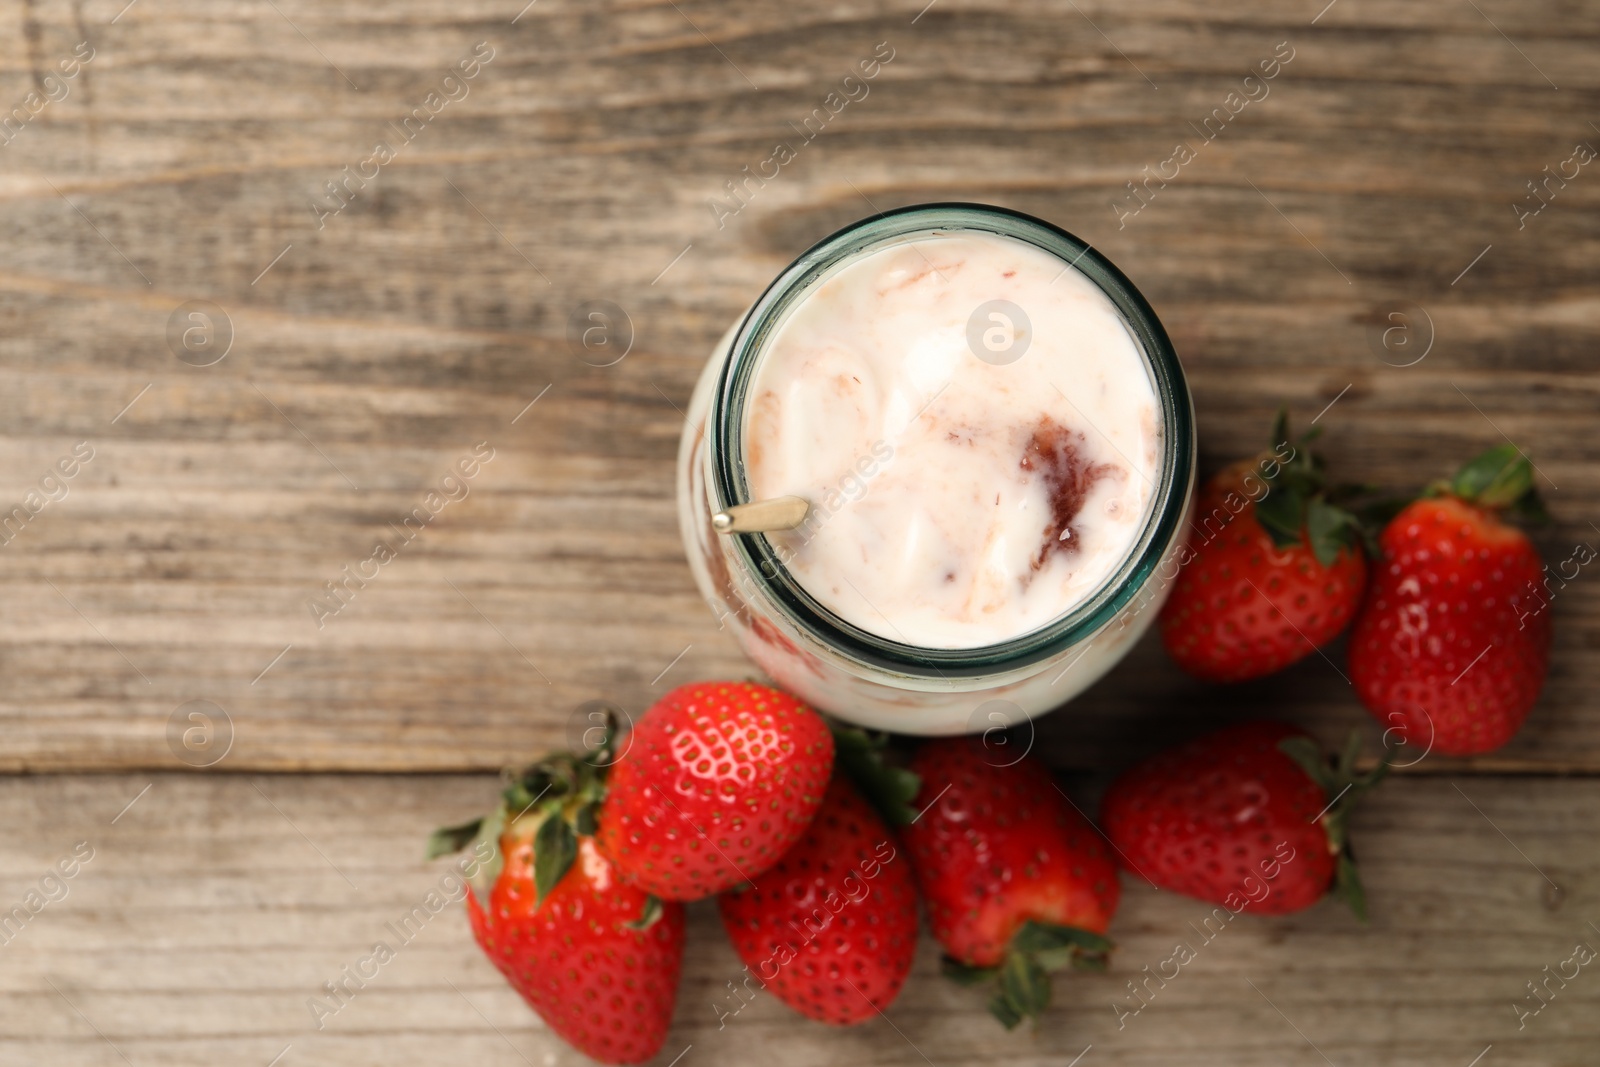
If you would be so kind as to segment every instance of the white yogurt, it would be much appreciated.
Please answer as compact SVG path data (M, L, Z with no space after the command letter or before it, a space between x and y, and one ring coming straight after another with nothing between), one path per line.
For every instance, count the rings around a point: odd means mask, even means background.
M846 621L889 640L928 648L971 649L998 644L1046 626L1095 594L1132 551L1147 521L1163 456L1160 406L1143 355L1110 300L1094 283L1059 259L1023 241L974 230L887 245L842 263L812 288L775 330L751 382L743 432L751 500L796 494L812 502L812 513L800 530L768 535L792 575L816 600Z

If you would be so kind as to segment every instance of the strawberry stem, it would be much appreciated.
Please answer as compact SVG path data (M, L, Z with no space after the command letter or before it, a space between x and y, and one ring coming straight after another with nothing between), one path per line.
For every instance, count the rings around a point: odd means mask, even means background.
M458 852L477 839L484 819L480 817L459 825L439 828L432 833L427 841L425 858L430 861L444 855Z
M578 848L578 839L574 828L559 810L552 810L545 815L535 834L534 845L534 876L537 907L557 885L576 859Z
M944 956L941 960L941 971L946 978L961 986L975 986L996 978L999 973L999 967L980 967L966 964L950 956Z

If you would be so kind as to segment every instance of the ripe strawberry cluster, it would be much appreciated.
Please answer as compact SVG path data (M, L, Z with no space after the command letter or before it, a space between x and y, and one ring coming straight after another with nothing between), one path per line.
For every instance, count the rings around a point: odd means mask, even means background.
M1227 467L1198 493L1190 540L1159 623L1164 645L1181 668L1205 681L1238 682L1270 674L1314 653L1353 623L1348 648L1348 677L1361 701L1387 731L1419 751L1461 756L1489 753L1510 741L1534 705L1547 672L1551 633L1545 570L1535 546L1503 517L1544 518L1528 458L1511 443L1487 451L1412 501L1376 500L1359 509L1344 504L1369 493L1362 487L1327 485L1321 460L1306 448L1314 433L1291 445L1281 416L1268 454Z
M950 979L993 989L988 1008L1009 1029L1047 1008L1053 974L1067 967L1104 968L1113 947L1106 934L1120 899L1119 866L1154 885L1241 912L1285 915L1334 893L1364 917L1366 903L1350 856L1346 823L1353 803L1387 774L1392 747L1373 769L1358 774L1359 734L1331 761L1307 734L1278 722L1248 721L1160 752L1122 774L1104 796L1097 830L1036 760L1005 758L978 736L923 741L902 765L888 755L885 738L830 725L791 695L749 682L700 682L674 690L648 711L625 738L613 730L587 755L555 754L512 776L494 813L435 833L429 854L493 846L466 898L472 933L489 958L556 1034L602 1063L642 1063L662 1049L674 1009L685 941L684 902L712 897L747 973L743 981L823 1024L850 1026L884 1011L906 983L917 943L919 899ZM1401 509L1369 540L1373 507L1352 511L1280 420L1270 455L1231 467L1201 490L1199 518L1160 624L1165 644L1181 667L1209 681L1239 681L1276 671L1310 654L1355 619L1349 673L1363 702L1402 741L1457 755L1491 750L1511 738L1538 694L1548 658L1549 620L1533 587L1543 575L1531 542L1497 516L1534 507L1528 461L1514 449L1495 449Z
M490 816L435 833L430 856L490 841L497 853L468 890L467 911L476 940L496 967L557 1034L602 1063L642 1063L662 1048L673 1013L685 939L684 902L714 897L733 946L747 967L746 985L764 989L807 1017L841 1027L869 1019L893 1002L910 973L918 935L919 896L953 978L996 985L991 1008L1009 1026L1044 1010L1051 972L1068 965L1102 966L1112 945L1104 936L1121 892L1109 846L1034 760L997 764L977 738L928 741L900 768L882 759L885 739L830 724L787 693L746 682L707 682L680 687L651 708L624 739L611 736L587 756L556 754L516 774Z

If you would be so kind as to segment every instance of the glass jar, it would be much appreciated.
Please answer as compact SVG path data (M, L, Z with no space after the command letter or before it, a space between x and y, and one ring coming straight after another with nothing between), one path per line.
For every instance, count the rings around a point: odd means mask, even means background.
M873 728L913 734L947 734L987 730L1032 717L1066 703L1109 670L1152 623L1178 567L1194 482L1193 414L1187 384L1170 341L1150 306L1121 272L1083 241L1043 221L1009 210L970 204L929 204L899 209L849 226L812 247L781 273L713 351L693 395L679 455L677 492L681 530L696 583L723 625L732 627L745 652L777 685L841 719ZM749 498L741 447L747 390L765 347L787 314L833 269L888 243L962 231L1019 239L1047 252L1089 280L1108 297L1140 352L1158 403L1162 427L1161 466L1144 525L1128 553L1097 589L1064 615L1029 633L984 648L919 648L865 631L823 607L791 576L766 535L716 533L712 516Z

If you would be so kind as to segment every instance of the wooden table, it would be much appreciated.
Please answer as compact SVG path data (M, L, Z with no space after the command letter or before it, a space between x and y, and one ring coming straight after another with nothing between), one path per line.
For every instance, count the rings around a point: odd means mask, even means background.
M1537 536L1552 564L1600 538L1600 375L1600 171L1573 162L1576 144L1600 145L1600 9L1556 2L1289 0L1224 8L1189 1L806 5L469 0L408 3L7 0L0 7L0 152L0 509L13 516L0 557L8 604L0 619L0 907L19 905L58 861L93 854L0 949L0 1062L11 1065L574 1063L478 955L455 907L438 916L321 1031L306 1004L439 882L419 853L427 829L481 808L500 765L566 739L571 708L601 694L638 710L677 682L751 671L694 592L675 528L672 463L691 384L712 342L790 257L840 225L895 205L950 198L994 202L1054 219L1109 254L1152 299L1190 369L1207 467L1256 448L1277 405L1325 428L1325 449L1346 477L1417 486L1508 435L1529 451L1556 520ZM1534 1015L1528 989L1600 937L1600 578L1587 567L1555 595L1556 651L1546 695L1513 745L1477 761L1428 757L1396 778L1354 823L1375 917L1365 928L1329 904L1288 920L1239 919L1119 1029L1127 982L1196 936L1205 907L1129 883L1111 973L1070 980L1037 1033L1002 1034L972 994L937 981L932 943L888 1017L848 1032L824 1031L763 998L719 1028L715 1007L739 969L709 906L696 906L678 1019L662 1063L872 1064L1600 1064L1600 975L1582 969ZM1365 718L1331 655L1256 684L1216 691L1181 678L1148 641L1121 670L1039 728L1036 747L1085 799L1150 745L1247 713L1293 718L1331 742ZM345 604L326 596L411 514L480 441L494 457ZM590 300L621 307L631 348L612 366L569 341L569 321ZM784 142L800 146L776 177L733 202L725 190ZM842 81L883 42L893 55L867 83Z

